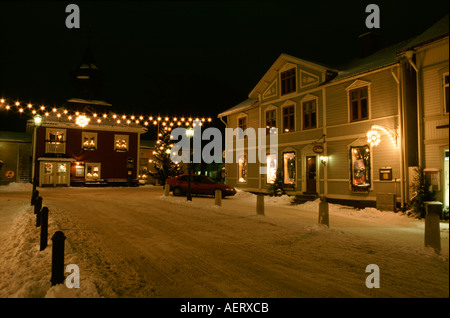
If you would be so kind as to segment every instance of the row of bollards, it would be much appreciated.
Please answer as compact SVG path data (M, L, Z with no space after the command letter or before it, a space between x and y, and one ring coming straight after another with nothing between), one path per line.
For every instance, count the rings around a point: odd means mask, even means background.
M440 218L442 214L442 202L425 202L426 215L425 222L424 245L434 248L437 253L439 253L441 249L440 228ZM330 227L329 218L329 204L326 196L320 196L320 200L318 212L318 223ZM257 215L265 215L264 199L265 195L263 194L257 194L256 201L256 211ZM215 206L221 206L222 194L221 190L217 189L215 192ZM170 196L170 188L167 183L165 186L165 196Z
M65 278L64 273L64 246L66 237L62 231L56 231L51 239L53 243L52 250L52 271L51 280L52 286L63 283ZM31 201L31 205L34 205L34 213L36 216L36 227L40 227L40 251L44 251L48 244L48 219L49 209L46 207L42 207L43 200L41 196L39 196L39 190L33 190Z

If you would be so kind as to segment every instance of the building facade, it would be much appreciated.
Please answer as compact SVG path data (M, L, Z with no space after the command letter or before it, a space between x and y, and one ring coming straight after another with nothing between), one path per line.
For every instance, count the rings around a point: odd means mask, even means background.
M139 145L140 135L147 130L142 127L109 123L106 119L100 124L92 124L82 127L72 121L64 120L53 115L44 118L41 126L35 129L33 120L28 122L29 128L35 132L34 169L33 175L37 178L37 186L75 186L98 185L136 185L138 180L139 154Z
M270 128L277 128L277 153L270 152L270 138L266 137L266 148L263 160L249 160L255 147L245 133L236 132L233 147L233 162L226 163L226 184L255 191L266 191L275 179L277 170L281 173L286 193L324 195L332 201L352 201L364 206L380 206L395 210L397 206L405 207L411 197L412 170L423 163L430 172L436 169L444 176L429 174L439 180L440 189L445 189L445 163L448 156L448 107L448 94L448 36L448 16L447 21L447 30L434 26L411 41L404 41L372 53L340 69L331 68L284 54L280 56L250 93L248 99L218 115L226 124L227 128L255 129L265 128L268 136ZM414 48L415 60L421 59L418 67L422 70L416 73L402 52ZM443 192L437 196L444 201ZM242 150L238 140L244 141Z
M32 142L32 137L30 133L7 132L0 132L0 185L4 185L13 182L27 183L31 181L31 177L30 172L31 172Z

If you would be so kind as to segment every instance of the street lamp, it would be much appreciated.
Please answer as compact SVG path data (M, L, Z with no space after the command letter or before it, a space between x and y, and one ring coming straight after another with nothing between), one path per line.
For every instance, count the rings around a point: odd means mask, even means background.
M43 117L38 114L33 117L34 126L33 141L33 154L32 175L32 180L33 184L32 193L32 200L33 198L37 184L36 171L36 167L37 157L36 159L37 153L37 137L38 129L42 124L42 118Z
M191 147L191 140L194 135L194 130L193 128L189 128L187 129L186 130L186 136L189 137L189 145L190 153L188 165L188 190L187 199L188 201L192 201L191 188L191 175L192 165L191 160L192 162L192 156L193 150Z

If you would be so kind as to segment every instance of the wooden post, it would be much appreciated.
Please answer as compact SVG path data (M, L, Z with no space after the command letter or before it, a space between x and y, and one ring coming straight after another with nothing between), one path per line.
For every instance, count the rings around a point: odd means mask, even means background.
M425 235L424 240L425 246L429 246L435 249L436 252L439 253L441 249L440 228L440 218L442 214L442 202L424 202L425 208Z
M170 186L169 184L165 184L164 189L164 194L165 196L169 196L170 194Z
M264 215L264 195L262 194L257 194L257 203L256 208L257 214L262 215Z
M222 205L222 191L220 189L216 189L215 192L215 205L220 206Z
M64 246L66 237L62 231L58 231L54 233L51 239L53 243L52 250L52 273L51 280L52 286L63 283L65 278L64 273Z
M48 213L49 211L47 207L43 207L40 214L41 214L41 228L40 247L40 251L44 250L47 246L48 234Z
M319 209L319 224L323 224L329 227L329 205L327 201L325 196L321 196L320 198Z

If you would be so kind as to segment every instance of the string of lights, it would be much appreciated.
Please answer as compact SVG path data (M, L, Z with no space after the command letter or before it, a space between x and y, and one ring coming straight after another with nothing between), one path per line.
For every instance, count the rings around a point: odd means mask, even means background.
M131 124L147 126L152 125L166 127L168 128L176 126L184 126L189 127L195 125L195 122L199 122L200 127L204 124L212 122L211 117L174 116L146 115L139 115L139 116L127 114L119 115L113 112L103 113L72 111L62 107L50 107L43 105L35 105L31 103L26 103L18 101L11 101L4 98L0 98L0 110L4 110L10 112L16 112L20 114L27 114L32 116L39 115L46 117L54 117L71 121L80 126L83 127L89 124L90 122L100 124L106 120L110 121L112 120L117 124Z

